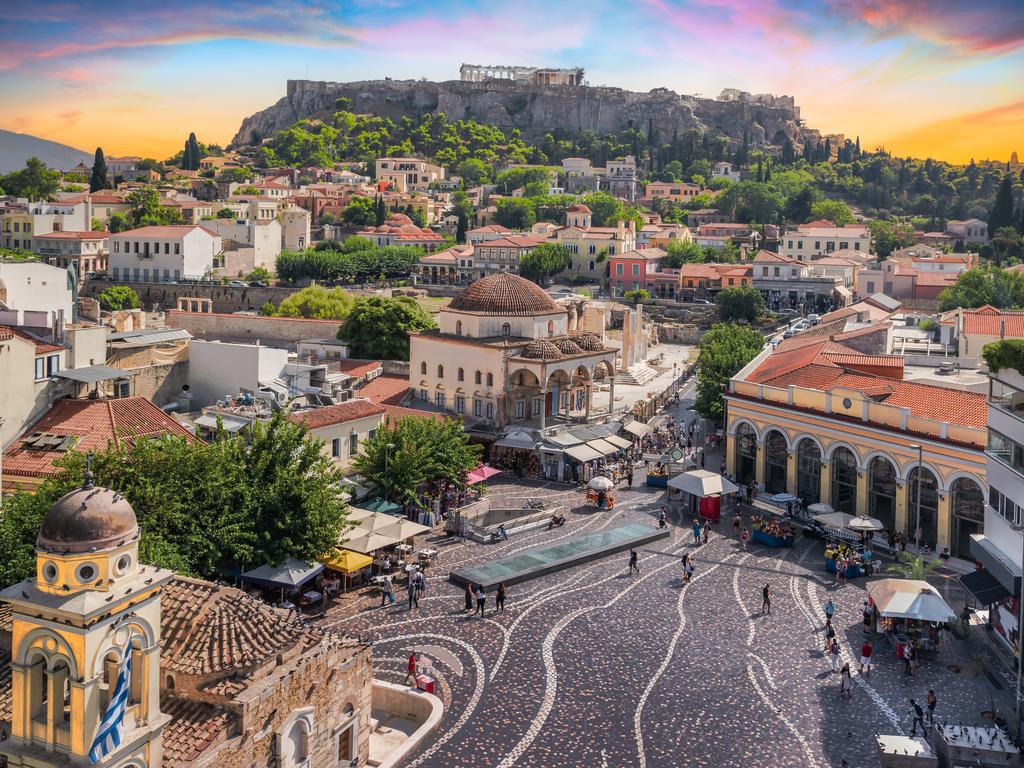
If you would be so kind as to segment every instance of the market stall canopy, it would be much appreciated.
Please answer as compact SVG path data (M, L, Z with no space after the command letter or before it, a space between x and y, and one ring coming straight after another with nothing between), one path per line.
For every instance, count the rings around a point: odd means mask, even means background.
M601 458L602 454L585 444L582 445L572 446L565 449L564 453L579 462L587 462Z
M842 529L847 528L850 521L853 520L853 516L847 513L841 512L833 512L818 514L814 515L813 519L824 526Z
M653 429L648 425L639 421L632 421L624 426L623 429L627 432L638 437L644 437Z
M611 490L614 486L613 481L607 477L603 476L596 476L590 480L588 484L588 488L599 491L606 491Z
M403 540L390 536L386 536L379 533L370 532L357 528L350 532L347 539L343 538L339 543L345 548L359 553L368 554L385 547L399 543Z
M602 456L610 456L618 453L621 449L617 446L612 444L604 439L596 439L587 442L586 445L594 450L599 452Z
M382 512L369 512L368 516L363 517L357 522L357 527L350 532L350 535L354 536L372 532L378 532L385 528L393 526L404 519Z
M879 520L875 518L867 516L857 516L848 523L848 528L853 531L860 532L872 532L884 530L884 524Z
M539 442L531 433L523 430L511 430L494 443L494 446L532 450L536 448Z
M282 588L294 590L311 581L324 570L324 565L317 563L310 563L293 558L289 558L279 565L267 564L241 574L240 580L260 586L270 588Z
M602 439L607 442L621 449L627 449L632 447L632 443L628 440L616 435L610 435Z
M424 525L407 520L402 520L391 518L391 524L377 529L374 532L385 536L389 536L404 540L416 535L427 532L432 529L428 526Z
M887 578L868 584L867 592L883 617L903 618L933 622L946 622L955 618L955 613L940 595L936 589L925 581L893 578Z
M796 501L799 499L795 495L788 493L779 493L772 495L771 500L775 503L779 503L783 504Z
M347 522L358 523L377 514L375 512L355 506L350 506L346 514Z
M365 509L376 512L381 512L389 514L400 513L403 511L403 507L400 505L381 498L377 498L370 501L361 503L360 506Z
M810 514L815 515L831 514L835 511L833 507L827 503L819 502L808 506L807 510Z
M685 472L668 479L668 486L691 494L700 497L718 496L738 492L738 486L721 475L705 469L697 469Z
M327 568L347 574L353 573L371 565L374 562L372 557L345 549L336 549L321 562Z
M560 449L585 442L583 439L567 432L546 436L546 441Z
M468 474L466 480L469 485L479 483L484 481L491 477L501 473L501 471L490 466L480 465Z

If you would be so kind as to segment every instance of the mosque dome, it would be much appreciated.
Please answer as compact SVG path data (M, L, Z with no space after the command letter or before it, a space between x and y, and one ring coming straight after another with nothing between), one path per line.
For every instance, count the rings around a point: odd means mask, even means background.
M561 354L558 348L555 344L545 339L538 339L529 343L525 348L521 355L525 358L541 360L556 360L561 358Z
M510 316L526 316L558 313L562 311L549 295L536 284L520 276L506 272L500 272L475 281L457 295L449 305L447 309L475 313Z
M564 337L553 341L554 344L563 355L573 356L582 354L584 350L572 340Z
M133 508L123 496L111 490L89 485L77 488L62 497L51 506L41 526L37 539L37 548L72 553L82 553L112 548L138 535L139 527Z

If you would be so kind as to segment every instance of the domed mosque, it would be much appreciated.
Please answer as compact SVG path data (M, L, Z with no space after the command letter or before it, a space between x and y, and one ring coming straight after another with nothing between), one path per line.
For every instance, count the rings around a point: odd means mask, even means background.
M225 759L245 765L265 765L288 754L300 766L310 754L335 754L346 762L365 762L368 754L373 666L370 646L306 624L290 612L271 606L238 589L189 578L139 561L140 527L130 502L116 491L94 486L88 470L82 485L57 500L48 511L37 535L35 575L0 592L0 765L39 768L90 764L90 752L101 743L100 764L130 768L181 768L212 765ZM122 669L128 674L120 740L109 735L107 715Z
M415 397L462 417L468 430L496 434L510 425L542 429L555 424L581 422L590 417L595 389L599 382L609 386L609 410L614 400L614 376L617 350L603 346L597 333L581 329L589 315L582 309L582 296L569 303L559 303L536 284L511 272L499 272L475 281L458 294L439 314L437 329L411 334L409 384ZM599 332L603 335L603 317Z

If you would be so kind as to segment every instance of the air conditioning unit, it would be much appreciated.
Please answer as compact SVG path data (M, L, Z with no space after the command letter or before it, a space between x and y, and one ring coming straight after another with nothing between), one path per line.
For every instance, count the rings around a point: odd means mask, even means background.
M129 380L125 379L115 379L113 385L114 392L113 396L116 398L126 398L131 396L131 384Z

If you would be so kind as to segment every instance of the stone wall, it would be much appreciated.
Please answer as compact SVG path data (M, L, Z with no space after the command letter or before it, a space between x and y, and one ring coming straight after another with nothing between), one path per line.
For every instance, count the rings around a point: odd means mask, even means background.
M196 338L204 340L217 340L228 342L253 343L257 341L266 346L274 346L294 350L298 341L305 339L334 338L340 325L339 321L298 318L287 318L215 313L199 313L171 310L166 313L166 327L186 330Z
M214 312L229 313L239 311L256 311L269 300L276 306L285 298L298 290L294 287L242 288L234 288L223 285L197 285L158 283L94 281L84 282L81 295L94 298L105 289L113 285L123 284L133 288L139 294L144 309L150 311L157 307L163 310L176 308L178 296L211 299Z
M669 324L662 324L657 326L660 341L664 343L691 344L698 344L706 328L697 325L687 324L679 324L671 323Z
M132 375L132 394L148 398L159 407L176 400L181 393L183 385L188 384L188 348L185 343L176 348L159 348L147 347L138 349L113 350L108 356L107 365L124 370Z

